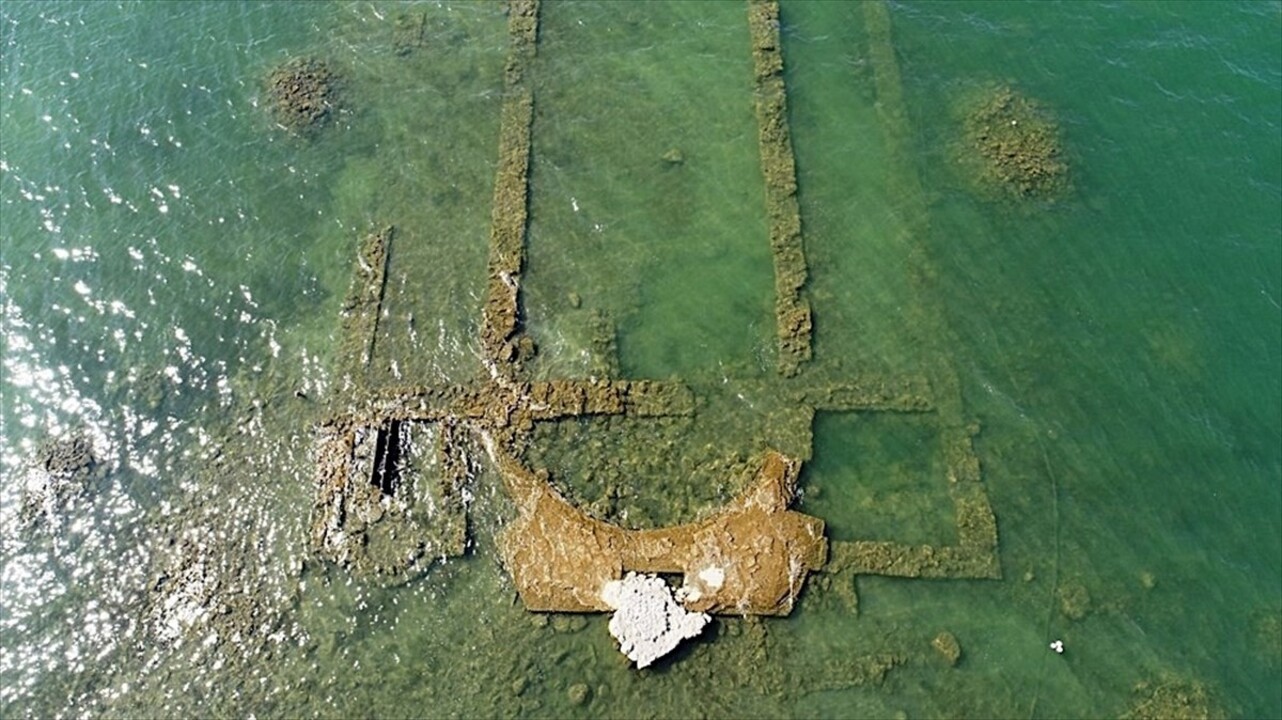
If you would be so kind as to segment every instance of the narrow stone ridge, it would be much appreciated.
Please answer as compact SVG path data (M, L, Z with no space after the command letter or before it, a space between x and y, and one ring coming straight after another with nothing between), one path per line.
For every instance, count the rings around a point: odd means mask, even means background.
M812 316L809 302L801 293L808 277L797 192L795 162L788 124L782 53L779 35L779 7L776 0L749 0L748 9L755 73L756 114L759 128L759 141L765 190L771 250L775 269L776 302L775 307L779 353L778 368L781 374L790 377L798 374L801 364L811 359Z
M352 283L342 309L340 349L342 372L350 374L352 382L358 382L358 376L371 363L385 289L387 261L394 230L392 226L388 226L369 234L360 241Z
M532 90L526 80L527 66L536 53L539 0L512 0L509 4L509 52L504 75L505 92L500 131L499 161L494 190L487 289L481 334L482 349L491 370L513 378L519 369L517 352L520 314L519 296L520 278L524 262L527 223L528 177L534 102Z

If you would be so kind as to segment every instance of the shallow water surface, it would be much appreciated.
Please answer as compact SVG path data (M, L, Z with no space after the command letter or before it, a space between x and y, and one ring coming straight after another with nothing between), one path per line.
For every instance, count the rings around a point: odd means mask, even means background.
M509 31L504 5L473 2L6 2L0 6L0 600L0 716L179 715L324 716L1104 717L1121 715L1174 688L1214 715L1282 717L1282 3L781 3L782 54L814 323L813 356L795 380L777 373L774 287L745 4L545 2L530 80L535 93L523 323L535 346L529 377L680 379L698 398L693 418L585 418L537 424L525 459L589 512L633 528L699 519L740 491L755 457L770 446L804 457L798 510L826 519L829 539L951 546L958 542L949 437L971 436L999 533L1000 579L932 579L815 573L789 618L722 618L655 668L636 672L616 650L603 615L528 614L498 557L496 535L515 510L483 451L467 489L469 550L404 583L353 576L310 552L312 427L351 393L337 372L340 322L360 236L395 225L369 377L448 388L488 378L480 341ZM965 156L964 117L976 98L1003 84L1033 98L1060 127L1069 186L1051 198L1015 198L978 185ZM341 109L310 138L275 126L264 81L271 69L296 56L325 60L341 78ZM930 412L812 409L792 390L887 381L930 390ZM97 465L68 485L50 484L38 466L51 438L88 437ZM962 649L954 665L931 643L948 632Z

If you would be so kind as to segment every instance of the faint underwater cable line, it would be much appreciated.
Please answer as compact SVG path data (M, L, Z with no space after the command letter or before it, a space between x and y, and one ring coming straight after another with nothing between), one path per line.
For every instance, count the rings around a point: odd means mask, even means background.
M1055 599L1058 589L1061 559L1061 527L1058 482L1049 459L1049 454L1040 433L1034 428L1033 436L1041 453L1045 470L1050 480L1051 499L1053 522L1053 544L1054 550L1051 579L1044 630L1044 639L1049 639L1055 611ZM1008 357L1001 343L996 341L996 333L989 318L985 318L996 351L1000 358L1010 386L1018 396L1022 396L1022 391L1010 369ZM1034 717L1045 677L1047 657L1044 653L1037 674L1037 680L1029 712L1030 719Z
M1260 289L1260 293L1265 296L1268 301L1277 309L1282 310L1282 305L1269 294L1265 288L1261 287Z
M1043 459L1044 466L1051 482L1054 534L1054 559L1046 620L1044 626L1044 639L1049 638L1055 610L1055 599L1058 589L1061 553L1061 527L1058 503L1059 492L1057 480L1050 463L1046 447L1040 436L1035 434ZM1047 656L1043 654L1039 669L1037 683L1030 708L1029 717L1034 717L1045 675Z

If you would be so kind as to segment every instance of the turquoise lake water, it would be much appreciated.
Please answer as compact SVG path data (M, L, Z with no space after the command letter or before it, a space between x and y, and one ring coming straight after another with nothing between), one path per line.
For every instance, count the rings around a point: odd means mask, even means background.
M503 5L477 2L0 2L0 716L571 717L1116 717L1143 705L1159 689L1183 692L1217 715L1282 718L1282 2L1113 3L889 2L889 38L863 3L782 1L781 37L814 319L814 378L915 377L951 367L999 527L1001 580L927 580L859 575L857 612L837 578L815 575L789 618L722 619L652 670L630 669L606 629L607 617L527 614L495 552L495 532L512 513L493 470L481 463L472 492L469 551L396 588L353 578L310 554L311 428L334 397L335 341L358 238L375 225L396 225L379 345L383 370L422 384L455 384L484 374L477 337L484 291L508 30ZM538 346L533 377L682 378L701 399L690 427L592 420L540 427L538 452L571 497L593 503L605 491L582 478L610 476L619 520L638 526L689 521L736 491L716 470L787 435L776 423L773 279L756 125L747 14L743 2L547 2L541 12L531 159L525 325ZM799 509L826 519L830 538L947 545L957 540L936 429L906 414L819 413ZM1000 84L1033 98L1060 127L1070 187L1051 199L994 198L959 161L967 103ZM292 57L323 58L342 78L342 110L312 139L284 133L267 110L265 76ZM44 441L78 432L91 439L103 472L30 516L32 461ZM945 630L963 652L952 667L930 645ZM421 43L396 45L405 24L422 23Z

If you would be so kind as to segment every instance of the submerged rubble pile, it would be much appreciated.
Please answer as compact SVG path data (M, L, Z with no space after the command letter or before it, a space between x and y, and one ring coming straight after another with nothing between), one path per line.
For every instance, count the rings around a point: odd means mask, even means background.
M1207 687L1199 681L1188 681L1168 676L1154 682L1143 682L1135 687L1137 699L1122 717L1127 720L1221 720L1229 714L1214 702Z
M276 122L285 129L294 134L307 135L319 129L329 122L340 107L339 78L325 62L312 58L301 57L292 59L271 71L267 78L267 96L270 110Z
M1001 86L987 92L967 112L964 125L965 143L969 151L977 155L980 161L979 175L982 182L999 187L1009 194L1018 197L1047 196L1059 192L1066 184L1067 166L1064 160L1058 127L1037 103L1008 86Z
M959 395L950 391L941 407L934 377L834 377L801 370L811 356L811 308L802 291L807 278L792 148L788 130L777 2L749 2L759 140L774 263L779 372L759 386L740 382L764 403L755 412L788 428L765 428L754 451L710 470L735 477L712 478L714 486L732 485L741 490L730 501L686 524L628 529L591 515L559 492L548 471L530 465L537 424L592 418L658 419L675 428L711 406L680 380L619 380L617 359L607 365L607 379L532 379L524 363L536 350L523 328L521 287L527 233L531 139L536 94L527 74L537 48L539 2L511 0L508 10L509 43L492 210L487 278L478 334L482 376L456 385L431 387L407 383L394 372L395 360L375 346L387 283L391 227L369 235L359 245L352 292L343 310L336 395L315 432L316 479L311 528L312 551L361 577L400 582L467 548L467 508L480 447L498 472L517 512L498 537L498 551L526 609L538 612L616 612L609 626L625 654L643 668L701 630L711 615L789 615L813 571L917 577L998 577L997 533L971 440L977 429L960 422ZM810 457L816 412L886 412L930 414L939 419L959 542L949 547L874 541L832 543L832 558L823 520L793 510L801 464ZM618 356L613 326L601 329L598 355ZM658 574L681 574L675 594ZM882 659L871 666L879 678L894 664ZM961 650L948 646L939 651L954 662ZM708 457L723 458L713 443Z
M178 646L195 636L199 639L221 644L228 643L227 652L237 648L246 655L266 640L259 631L270 626L274 631L281 618L267 611L269 604L256 596L255 591L262 579L250 559L255 557L257 549L248 537L229 542L216 539L218 534L212 527L196 525L184 528L161 549L154 560L156 571L151 581L147 619L153 638L165 645Z
M467 546L467 484L474 473L452 424L391 421L380 427L357 427L325 426L319 431L317 464L328 479L318 493L312 531L313 547L318 553L358 574L392 584L410 579L438 560L463 555Z
M68 479L75 478L84 479L91 475L99 463L94 454L92 441L85 434L77 433L68 437L50 440L42 444L36 454L36 464L51 476Z
M674 600L672 591L661 578L629 572L623 579L608 583L602 592L603 599L615 610L608 625L609 631L618 642L622 653L635 663L638 669L645 668L674 649L684 640L699 635L710 620L710 616L701 612L688 612Z
M63 437L48 439L39 446L32 461L23 476L22 503L19 516L26 525L34 524L42 519L52 525L57 525L59 516L68 503L86 491L92 481L107 469L95 455L92 440L81 431Z
M148 716L156 711L156 698L171 698L173 683L218 682L242 708L249 698L259 700L280 690L257 681L264 661L272 668L285 654L309 641L295 613L300 597L301 558L279 562L280 532L262 520L268 515L257 499L243 493L237 498L192 506L161 518L148 532L154 536L139 597L129 605L131 618L136 618L138 633L132 625L121 640L154 671L129 677L138 693L121 699L124 704L112 710L127 716ZM205 702L225 702L205 697Z

